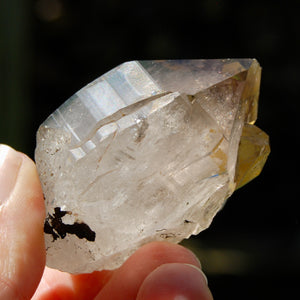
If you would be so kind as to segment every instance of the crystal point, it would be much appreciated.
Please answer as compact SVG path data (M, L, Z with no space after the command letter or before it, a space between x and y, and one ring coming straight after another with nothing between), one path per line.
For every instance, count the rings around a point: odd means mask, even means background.
M38 130L35 157L45 197L47 216L44 227L47 252L47 266L73 273L80 273L119 267L132 252L145 243L156 240L165 240L176 243L207 228L215 215L235 189L241 186L259 174L269 153L268 136L253 125L257 116L258 100L261 68L255 59L217 59L213 60L146 61L127 62L113 69L80 90L48 117Z

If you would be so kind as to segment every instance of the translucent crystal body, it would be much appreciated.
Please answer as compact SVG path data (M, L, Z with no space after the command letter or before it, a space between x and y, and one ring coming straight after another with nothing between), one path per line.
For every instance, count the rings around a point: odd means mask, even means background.
M165 240L176 243L207 228L215 215L235 189L259 174L269 153L268 136L252 124L256 121L261 68L255 59L222 59L218 60L134 61L125 63L108 72L79 91L53 113L40 127L37 134L36 161L44 192L48 216L45 223L45 234L48 266L73 273L90 272L96 270L117 268L137 247L154 240Z

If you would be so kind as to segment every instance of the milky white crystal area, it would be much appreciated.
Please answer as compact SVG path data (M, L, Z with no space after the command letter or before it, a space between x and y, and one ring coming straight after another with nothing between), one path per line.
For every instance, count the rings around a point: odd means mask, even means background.
M238 149L244 124L251 128L256 118L260 79L260 67L255 59L214 60L134 61L125 63L108 72L79 91L60 107L40 126L37 135L36 161L45 197L47 216L45 224L45 234L48 266L72 273L80 273L119 267L130 254L143 244L156 240L163 240L177 243L193 234L197 234L209 226L213 218L236 187Z

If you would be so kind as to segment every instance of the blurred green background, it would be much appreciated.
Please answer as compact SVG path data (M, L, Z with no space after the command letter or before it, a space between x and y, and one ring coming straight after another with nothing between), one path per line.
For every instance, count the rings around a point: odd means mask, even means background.
M124 61L140 59L214 58L256 58L263 67L258 125L270 135L272 152L261 176L234 194L216 217L210 228L183 243L197 253L208 276L209 284L216 299L297 299L299 294L300 264L300 234L297 186L299 178L298 132L299 92L299 52L300 48L299 27L299 1L224 1L218 0L180 1L64 0L1 0L0 8L0 142L9 144L33 157L35 145L35 134L40 123L61 104L81 87Z

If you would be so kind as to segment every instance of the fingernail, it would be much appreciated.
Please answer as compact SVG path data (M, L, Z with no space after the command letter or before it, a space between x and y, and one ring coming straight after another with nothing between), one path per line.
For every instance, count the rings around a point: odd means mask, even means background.
M0 205L4 203L8 200L10 195L14 188L20 167L22 163L22 156L16 151L9 146L0 144Z
M195 269L200 272L205 280L205 281L208 286L208 280L204 272L199 268L193 265L189 264L184 264L194 268Z

